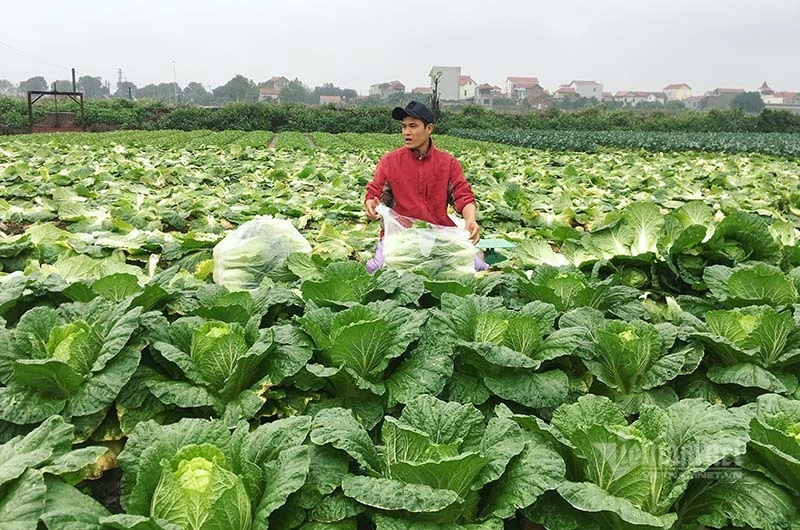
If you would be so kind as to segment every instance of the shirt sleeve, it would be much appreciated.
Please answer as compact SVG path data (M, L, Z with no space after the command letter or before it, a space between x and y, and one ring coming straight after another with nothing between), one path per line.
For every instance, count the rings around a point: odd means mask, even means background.
M373 179L367 183L365 200L376 199L381 199L385 188L388 187L388 182L385 169L386 163L383 157L378 163Z
M448 194L449 200L453 205L456 211L460 214L466 204L475 203L475 198L470 185L465 178L462 167L454 157L450 164L450 170L448 188Z

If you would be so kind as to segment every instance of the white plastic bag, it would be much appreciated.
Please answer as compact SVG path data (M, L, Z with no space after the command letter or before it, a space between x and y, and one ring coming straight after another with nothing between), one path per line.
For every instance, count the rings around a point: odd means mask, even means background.
M214 266L213 278L216 283L224 286L231 290L251 290L256 288L265 276L277 280L284 278L288 272L285 266L286 258L293 252L311 253L311 247L309 243L289 221L268 216L260 216L242 224L224 238L213 248Z
M477 250L470 240L469 235L462 227L441 226L400 215L383 204L379 204L376 210L383 219L384 232L383 245L383 256L386 268L393 271L421 273L436 279L455 278L475 273L475 258Z

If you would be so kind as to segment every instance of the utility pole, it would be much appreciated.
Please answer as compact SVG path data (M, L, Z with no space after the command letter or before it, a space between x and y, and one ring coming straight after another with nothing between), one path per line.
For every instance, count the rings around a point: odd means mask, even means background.
M118 74L117 89L119 89L123 81L123 70L120 68L118 68L117 73Z
M75 68L73 68L71 69L72 79L72 87L73 92L77 92L76 77Z
M174 98L176 105L178 101L177 87L176 66L176 61L173 60L173 78Z

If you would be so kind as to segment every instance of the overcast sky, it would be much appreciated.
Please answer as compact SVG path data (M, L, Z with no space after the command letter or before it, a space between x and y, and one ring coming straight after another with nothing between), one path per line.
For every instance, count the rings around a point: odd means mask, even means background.
M213 89L239 73L257 82L279 75L299 79L312 88L325 82L367 93L371 84L397 79L410 88L429 85L428 73L432 65L461 66L462 75L471 75L476 82L504 85L506 76L535 76L548 91L575 79L598 80L606 90L661 90L666 84L688 82L696 95L716 87L755 89L765 80L776 90L800 91L800 1L708 0L550 0L543 2L532 0L407 0L403 2L386 0L191 0L82 0L70 3L53 0L31 2L1 0L0 77L16 83L38 74L50 81L70 78L69 68L74 66L80 75L98 75L115 85L118 67L136 86L173 80L173 69L180 86L196 80Z

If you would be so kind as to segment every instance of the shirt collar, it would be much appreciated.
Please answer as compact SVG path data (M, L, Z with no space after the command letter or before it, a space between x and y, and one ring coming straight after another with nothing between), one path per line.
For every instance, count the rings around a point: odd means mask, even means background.
M427 151L423 154L416 149L410 150L414 157L418 160L423 160L427 158L431 155L434 150L434 146L433 139L429 137L429 147Z

